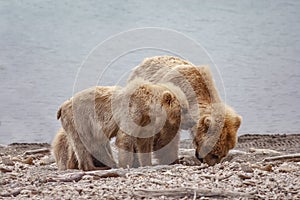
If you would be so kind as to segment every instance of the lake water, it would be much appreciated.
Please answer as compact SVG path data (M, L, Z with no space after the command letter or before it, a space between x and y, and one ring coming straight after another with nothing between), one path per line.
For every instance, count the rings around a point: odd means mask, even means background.
M0 145L15 142L51 142L60 124L56 119L56 112L62 102L72 96L75 80L81 80L81 88L96 82L88 76L100 76L99 71L102 66L91 67L86 75L75 79L80 64L96 45L113 35L133 28L158 27L173 29L190 37L205 47L217 65L223 82L219 89L222 96L243 118L243 123L239 133L300 133L300 27L300 2L296 0L242 1L136 1L60 1L0 1ZM167 52L155 49L145 49L131 52L111 64L112 69L117 65L123 69L107 71L98 83L110 85L125 79L130 69L137 65L146 56L163 55ZM119 48L117 40L114 47L99 52L99 59L109 63L115 48ZM183 44L170 37L172 45L182 47ZM186 55L192 55L193 51L187 46ZM127 45L135 44L136 40L130 40ZM166 38L162 36L161 45L163 46ZM220 75L214 69L214 78ZM196 64L208 64L195 62L191 60Z

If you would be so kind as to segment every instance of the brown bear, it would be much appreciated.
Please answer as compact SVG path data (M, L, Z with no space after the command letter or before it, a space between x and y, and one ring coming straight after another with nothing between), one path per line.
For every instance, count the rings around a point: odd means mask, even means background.
M130 167L147 166L152 165L152 151L160 164L170 164L178 162L179 134L181 119L179 114L183 109L180 111L180 106L178 101L176 101L176 97L173 93L172 96L164 97L159 97L160 95L154 98L163 99L162 103L162 107L164 107L166 112L166 120L163 126L160 130L156 130L151 137L141 137L138 135L133 136L121 131L118 132L116 140L116 144L119 149L119 167L124 167L122 168ZM176 96L177 95L183 96L183 93L176 92ZM151 98L153 98L150 91L147 95ZM188 104L187 101L184 106L186 108ZM166 100L168 99L173 99L172 102ZM155 90L159 91L159 87ZM160 111L156 112L160 114Z
M145 59L140 65L134 68L127 82L129 82L138 77L142 78L156 84L170 82L182 89L186 96L190 107L190 113L197 124L197 126L191 127L193 141L196 151L195 156L201 161L203 161L211 165L218 163L227 155L229 150L235 147L237 139L237 132L241 122L241 117L231 108L227 105L223 103L219 95L213 80L211 72L208 66L204 66L198 67L189 62L173 56L158 56Z
M168 130L163 130L165 122L171 124L176 124L181 127L181 117L189 117L188 112L188 104L184 95L179 88L171 84L153 84L140 79L136 79L123 88L112 86L98 86L84 90L78 93L71 99L63 103L57 114L57 119L61 118L62 126L66 134L67 142L61 132L58 133L58 141L54 141L54 152L67 151L66 147L61 147L60 144L66 141L70 149L74 151L76 159L73 159L72 153L68 153L67 162L61 168L78 165L78 169L89 170L99 169L95 164L95 160L101 163L101 167L106 166L115 167L116 164L112 156L110 145L110 139L116 136L118 132L125 133L130 137L136 137L145 142L139 150L142 152L152 152L153 138L156 133L164 133L168 134ZM149 154L139 154L139 161L142 166L151 164L151 155ZM56 160L65 159L67 154L61 152L61 155L56 156ZM183 127L190 126L183 123ZM187 122L191 120L182 120ZM185 113L186 115L180 113Z
M63 128L60 128L55 137L52 143L52 151L57 164L59 170L73 169L77 168L77 161L75 157L75 153L69 144L67 138L67 136Z
M78 162L76 157L75 152L68 141L67 134L63 128L60 128L55 137L51 145L53 154L59 170L74 169L79 169L78 164ZM91 155L92 157L94 166L98 169L110 169L110 167L106 166Z

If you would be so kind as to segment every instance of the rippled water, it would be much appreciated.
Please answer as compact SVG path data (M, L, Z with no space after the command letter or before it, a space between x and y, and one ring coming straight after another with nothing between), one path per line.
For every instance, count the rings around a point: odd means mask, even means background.
M300 39L300 2L296 0L290 1L280 0L266 1L169 1L127 2L121 1L105 2L91 1L87 2L86 1L58 1L54 3L50 1L0 1L0 123L0 144L5 144L13 142L50 142L60 125L55 118L57 110L61 103L72 95L73 86L78 67L94 46L112 35L132 28L153 26L174 29L187 35L203 45L208 51L218 66L224 82L227 103L233 106L244 118L240 133L299 133L300 112ZM133 53L119 61L127 72L141 61L142 55L155 55L163 52L151 51L138 54ZM117 81L123 75L113 71L106 75L107 84ZM107 49L108 56L111 49Z

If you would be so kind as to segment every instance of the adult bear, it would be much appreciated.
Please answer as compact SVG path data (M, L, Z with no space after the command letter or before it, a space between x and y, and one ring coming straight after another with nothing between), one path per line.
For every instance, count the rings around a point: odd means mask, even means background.
M222 102L217 90L209 67L205 66L198 67L189 62L173 56L157 56L155 57L147 58L138 66L134 68L128 80L129 83L136 78L139 77L154 83L163 83L170 82L179 87L185 94L189 104L190 112L197 125L191 128L193 139L193 143L196 149L195 156L200 160L212 165L220 162L236 144L237 140L237 131L240 126L242 118L229 106Z

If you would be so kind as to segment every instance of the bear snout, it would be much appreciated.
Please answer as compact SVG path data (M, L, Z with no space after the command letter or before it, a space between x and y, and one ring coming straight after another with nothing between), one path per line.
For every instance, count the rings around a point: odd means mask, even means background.
M199 155L197 151L195 151L195 156L199 161L203 163L203 158Z

